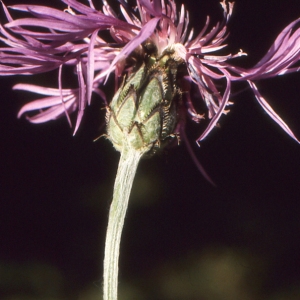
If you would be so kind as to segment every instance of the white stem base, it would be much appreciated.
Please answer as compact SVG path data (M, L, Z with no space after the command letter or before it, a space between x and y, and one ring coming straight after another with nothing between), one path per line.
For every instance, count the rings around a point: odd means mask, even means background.
M144 152L126 148L124 146L120 159L114 187L113 199L110 208L107 232L106 235L105 247L104 268L103 299L106 300L117 300L118 294L118 266L120 243L122 231L130 194L133 182L139 161Z

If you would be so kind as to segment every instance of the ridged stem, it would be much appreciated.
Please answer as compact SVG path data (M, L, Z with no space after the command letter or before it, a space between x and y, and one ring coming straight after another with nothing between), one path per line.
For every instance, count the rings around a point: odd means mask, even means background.
M128 147L123 147L121 154L114 186L113 199L110 208L108 224L105 245L104 268L103 299L106 300L117 300L118 294L118 265L120 245L121 235L131 190L133 182L140 159L144 152L144 151L132 149L128 149Z

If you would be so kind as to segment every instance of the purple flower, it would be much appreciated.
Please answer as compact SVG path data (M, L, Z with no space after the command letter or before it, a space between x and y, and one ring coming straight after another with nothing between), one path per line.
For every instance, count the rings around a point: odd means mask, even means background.
M75 0L62 0L67 6L63 12L46 6L32 5L14 5L9 8L27 13L27 17L14 20L5 5L3 4L8 23L0 27L0 39L6 46L0 48L0 75L35 74L58 69L58 89L25 84L17 84L14 89L34 92L46 96L27 104L20 109L19 116L35 111L35 115L27 117L29 121L36 123L45 122L66 115L70 123L69 113L78 111L74 134L80 125L86 106L90 104L92 92L98 94L106 106L105 96L101 89L108 77L114 75L116 92L122 82L124 75L129 76L136 66L143 63L150 51L155 51L158 58L168 51L173 51L175 58L183 62L184 67L177 85L181 88L183 102L179 107L176 131L184 137L185 116L198 123L204 116L195 110L190 92L191 85L196 85L207 109L206 115L211 120L203 133L197 139L198 143L206 137L215 126L229 104L232 83L236 81L246 81L260 104L273 120L277 123L294 139L299 142L287 125L273 110L257 89L253 81L293 72L298 72L300 68L296 65L300 58L300 30L298 26L300 18L288 25L279 35L265 56L252 68L246 69L232 65L231 60L247 54L241 51L235 54L217 55L218 51L226 47L225 41L228 35L227 25L233 11L233 3L222 1L223 20L208 31L210 21L208 16L204 27L199 34L194 34L193 30L189 30L189 15L183 6L178 11L174 0L136 0L136 7L131 8L125 0L119 0L120 12L116 13L107 2L103 1L102 11L96 10L91 0L87 6ZM74 89L63 88L63 67L73 67L78 79L78 88Z

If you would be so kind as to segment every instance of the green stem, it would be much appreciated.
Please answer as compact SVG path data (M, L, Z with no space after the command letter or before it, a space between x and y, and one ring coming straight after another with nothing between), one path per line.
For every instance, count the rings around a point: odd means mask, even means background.
M123 147L118 167L114 188L113 199L110 208L107 232L106 234L104 264L104 287L103 285L104 300L117 300L118 276L118 264L119 254L121 235L123 227L130 194L137 167L141 157L144 153L144 151L136 150L131 148Z

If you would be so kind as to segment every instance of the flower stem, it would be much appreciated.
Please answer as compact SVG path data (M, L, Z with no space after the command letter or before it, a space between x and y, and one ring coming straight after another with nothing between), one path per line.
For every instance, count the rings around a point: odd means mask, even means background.
M118 264L119 254L121 235L131 190L138 164L145 151L137 150L124 146L122 150L114 186L113 199L110 208L108 224L105 245L104 268L103 300L117 300L118 290L117 292L118 284Z

